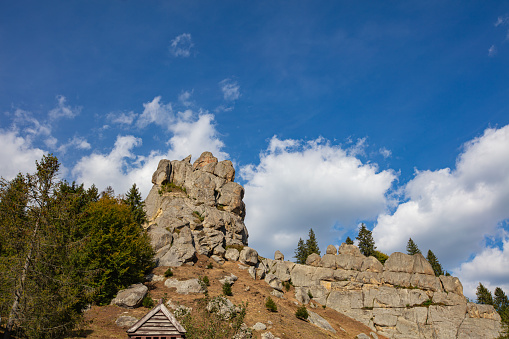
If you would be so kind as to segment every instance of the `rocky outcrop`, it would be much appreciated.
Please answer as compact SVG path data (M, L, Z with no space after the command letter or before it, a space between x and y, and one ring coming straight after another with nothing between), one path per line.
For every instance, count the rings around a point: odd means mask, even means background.
M152 177L153 186L145 202L145 209L147 213L148 221L145 226L149 235L156 254L155 258L158 266L179 266L185 263L192 264L196 259L196 254L203 254L209 256L216 255L224 259L227 246L235 245L240 246L247 245L248 233L244 224L245 206L243 200L244 190L242 186L234 182L235 172L231 161L219 161L209 152L205 152L191 165L191 155L182 161L174 160L161 160Z
M339 248L336 255L334 246L329 246L325 255L321 258L317 255L307 259L307 266L280 260L263 259L260 263L266 267L270 282L276 281L275 276L281 281L290 280L295 287L295 297L300 302L306 304L311 300L340 312L365 324L378 333L390 338L497 338L501 330L500 317L492 306L469 303L463 295L463 288L458 278L449 276L436 277L431 266L421 254L409 255L397 252L392 254L383 265L375 258L362 255L356 246L343 244Z

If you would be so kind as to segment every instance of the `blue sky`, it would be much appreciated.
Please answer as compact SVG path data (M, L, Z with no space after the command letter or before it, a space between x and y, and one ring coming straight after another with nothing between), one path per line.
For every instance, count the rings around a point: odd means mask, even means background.
M361 221L372 229L379 249L386 252L403 251L411 236L425 253L431 248L448 271L460 277L470 297L479 281L509 290L509 244L507 220L509 216L509 3L502 1L401 1L397 2L303 1L210 2L206 1L74 1L70 2L4 1L0 3L0 106L1 176L11 178L18 172L34 171L34 161L50 151L59 157L63 167L62 177L104 188L111 184L119 194L136 182L147 194L151 176L161 158L180 159L192 153L194 159L208 149L221 159L232 159L237 169L237 181L245 186L250 245L269 258L277 248L290 258L300 236L304 239L312 226L324 250L329 243L340 244L348 234L353 238Z

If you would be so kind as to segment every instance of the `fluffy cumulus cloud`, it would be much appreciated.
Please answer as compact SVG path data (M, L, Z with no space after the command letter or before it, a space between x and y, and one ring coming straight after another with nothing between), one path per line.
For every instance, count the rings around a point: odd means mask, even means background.
M183 33L172 40L169 48L171 53L176 57L189 57L191 53L191 49L193 48L194 44L192 40L191 34L187 33Z
M414 178L404 186L405 201L399 205L393 214L381 214L372 233L379 248L385 252L403 251L410 236L425 251L430 248L437 256L446 269L453 269L476 253L480 253L470 262L461 266L461 272L479 272L491 269L495 275L499 269L504 270L505 277L509 277L509 265L504 265L495 270L495 265L484 266L485 259L494 256L500 257L496 253L507 253L506 244L501 250L485 248L485 237L493 238L500 234L503 221L509 218L509 140L509 125L498 129L494 128L486 129L483 135L465 144L463 151L457 159L456 168L452 170L448 168L431 171L417 171ZM467 269L474 267L478 269Z
M9 180L13 179L18 173L31 173L35 172L35 161L41 159L46 152L43 150L32 146L29 140L21 136L15 131L4 131L0 130L0 151L0 158L5 160L0 162L0 177Z
M227 79L222 80L219 84L223 93L224 100L231 101L237 100L240 96L240 87L237 82L231 79L227 78Z
M101 190L111 185L117 193L126 192L133 183L137 184L143 195L147 195L152 185L150 179L160 159L182 159L191 154L195 160L203 151L210 151L221 160L227 158L228 154L221 150L224 146L216 129L213 115L205 111L196 112L189 109L184 111L174 112L171 103L164 104L159 96L151 101L143 104L144 110L135 123L138 127L143 128L151 124L159 125L168 136L165 149L154 150L148 155L142 155L136 154L136 147L142 145L142 140L132 135L118 136L114 146L109 152L105 153L94 152L90 155L84 157L77 163L72 172L79 182L83 182L88 186L93 183Z
M389 202L387 193L396 177L395 172L386 170L380 172L375 164L365 164L346 150L320 139L307 142L289 139L283 140L273 137L266 151L260 155L259 165L249 165L241 168L241 176L245 181L245 202L247 206L246 224L250 233L249 243L263 255L270 256L275 249L281 250L287 257L291 258L299 238L307 238L308 230L312 227L317 236L321 249L330 244L337 243L345 229L354 229L359 220L373 220L386 209Z

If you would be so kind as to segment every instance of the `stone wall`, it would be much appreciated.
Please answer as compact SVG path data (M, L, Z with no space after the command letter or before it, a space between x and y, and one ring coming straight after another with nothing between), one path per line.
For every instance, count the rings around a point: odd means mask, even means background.
M366 257L353 245L342 244L337 254L329 249L323 257L315 256L308 258L307 265L301 265L286 261L265 259L259 265L266 267L267 274L272 274L282 281L291 281L295 288L296 298L303 303L308 303L311 295L313 301L338 311L367 325L379 333L391 338L497 338L501 329L500 317L492 306L469 303L463 295L463 288L458 278L450 276L436 277L431 266L421 254L409 255L397 252L392 254L383 266L375 257Z
M181 161L175 160L161 160L152 177L153 186L145 202L145 209L149 220L145 226L151 238L151 242L156 252L156 261L159 266L179 266L185 263L193 264L197 253L210 256L215 255L223 258L226 245L247 245L248 233L244 224L245 206L243 201L244 191L242 186L234 182L235 176L235 171L230 161L219 161L209 152L205 152L191 165L191 155Z

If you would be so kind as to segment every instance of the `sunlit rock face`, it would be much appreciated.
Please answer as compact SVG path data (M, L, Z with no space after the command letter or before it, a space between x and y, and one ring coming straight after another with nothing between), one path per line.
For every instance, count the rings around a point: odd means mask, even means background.
M145 202L145 209L147 213L148 221L146 227L156 254L156 259L158 266L179 266L185 263L192 264L196 258L196 254L225 256L225 247L229 245L247 245L248 233L244 224L245 206L243 201L244 191L242 186L234 182L235 172L231 161L219 161L209 152L204 152L192 165L190 156L182 160L161 160L152 177L153 186Z

